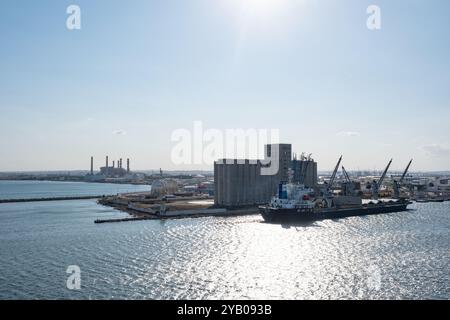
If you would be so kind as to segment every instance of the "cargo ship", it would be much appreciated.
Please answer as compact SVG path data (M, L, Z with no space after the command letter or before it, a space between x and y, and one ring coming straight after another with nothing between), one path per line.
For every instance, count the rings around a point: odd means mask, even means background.
M387 201L375 200L363 204L361 196L337 196L327 193L317 196L315 190L311 189L299 184L285 183L280 183L278 196L272 198L269 204L264 206L260 206L259 211L266 222L303 222L330 219L337 219L347 217L379 214L384 213L398 212L407 210L407 206L412 203L407 199L399 199Z

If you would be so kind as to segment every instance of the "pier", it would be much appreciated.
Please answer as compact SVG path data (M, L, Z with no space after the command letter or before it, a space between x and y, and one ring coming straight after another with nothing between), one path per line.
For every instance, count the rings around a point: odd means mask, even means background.
M123 195L119 196L105 197L98 201L100 204L111 207L130 214L132 217L105 219L98 219L94 221L96 224L126 222L149 220L163 220L208 217L228 217L259 214L258 207L254 206L239 208L218 208L213 206L203 199L199 201L187 201L183 199L176 199L170 202L155 201L150 204L132 198L126 198L133 194Z
M77 196L59 197L39 198L33 198L13 199L0 199L0 204L3 203L17 203L32 202L36 202L57 201L77 200L81 200L98 199L105 197L104 195L99 195L101 196Z

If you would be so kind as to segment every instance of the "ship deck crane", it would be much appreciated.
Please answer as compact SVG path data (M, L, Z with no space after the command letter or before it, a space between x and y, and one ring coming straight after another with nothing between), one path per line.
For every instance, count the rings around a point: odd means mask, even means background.
M413 161L413 159L411 159L406 168L400 180L399 179L399 183L402 183L411 165Z
M336 177L337 172L339 168L339 166L342 160L342 155L341 155L338 161L331 177L328 185L328 189L331 189L334 183L334 181Z
M342 170L344 175L347 182L350 183L351 181L349 176L345 168L343 167L345 166L342 166Z
M391 159L385 169L382 175L378 181L374 181L373 191L373 195L374 199L378 199L379 193L379 189L381 186L383 182L391 164L393 160L394 159Z
M400 187L410 167L412 163L413 159L411 159L403 173L403 174L398 182L395 179L394 182L394 195L396 199L400 198Z

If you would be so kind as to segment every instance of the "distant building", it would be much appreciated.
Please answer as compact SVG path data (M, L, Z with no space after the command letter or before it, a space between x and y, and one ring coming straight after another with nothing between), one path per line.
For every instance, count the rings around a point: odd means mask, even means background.
M316 187L318 182L317 167L317 163L313 159L309 158L303 158L303 157L299 160L295 159L292 162L291 167L293 171L293 180L292 182L296 183L303 184L307 187L312 188Z
M279 158L279 162L278 166L279 170L278 178L282 181L288 181L289 177L289 168L291 167L292 151L292 144L270 144L265 146L265 159L270 159L273 155L273 148L278 146Z
M93 181L100 181L109 178L124 178L129 177L132 173L130 169L130 161L128 158L126 164L126 169L123 168L122 163L122 159L117 160L117 167L116 165L116 161L112 161L112 168L109 164L109 158L107 155L105 161L105 166L101 167L99 173L94 175L94 159L95 158L91 157L90 168L90 172L85 178L86 180Z
M122 177L126 175L127 173L127 171L126 170L122 168L112 167L101 167L100 169L100 173L102 176L109 177Z
M417 180L411 182L411 186L413 187L414 191L421 192L440 192L449 193L450 195L450 178L448 177L422 177L424 178L416 179Z
M178 185L176 181L172 179L163 179L161 180L157 180L152 183L151 194L153 197L160 197L166 195L170 195L178 191Z

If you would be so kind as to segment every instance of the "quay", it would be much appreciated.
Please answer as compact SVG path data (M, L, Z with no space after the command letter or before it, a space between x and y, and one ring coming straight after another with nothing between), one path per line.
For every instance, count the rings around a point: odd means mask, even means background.
M79 200L100 199L106 196L102 195L100 196L79 196L59 197L39 198L33 198L13 199L0 199L0 204L3 203L17 203L32 202L36 202L57 201L78 200Z
M209 217L213 216L218 217L230 217L248 215L254 215L259 214L257 208L249 208L242 210L213 209L186 210L176 211L154 214L150 214L143 216L136 216L127 218L105 219L98 219L93 222L96 224L110 223L129 222L133 221L154 220L160 220L177 219L192 218Z
M216 207L210 197L205 198L201 196L193 197L177 197L165 200L157 199L147 199L144 193L137 194L135 193L123 194L115 196L105 197L99 200L98 203L107 206L112 207L118 210L129 213L132 217L109 219L98 219L94 221L97 224L149 220L162 220L207 217L227 217L247 215L254 215L259 214L258 207L254 206L248 206L237 208L230 208Z

